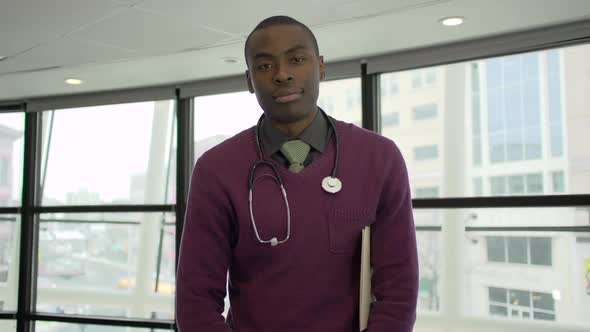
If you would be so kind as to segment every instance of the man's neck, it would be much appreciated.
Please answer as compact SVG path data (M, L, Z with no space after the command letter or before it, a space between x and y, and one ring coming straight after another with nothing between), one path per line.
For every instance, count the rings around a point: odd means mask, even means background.
M314 119L317 114L318 110L312 112L305 118L295 122L289 123L283 123L277 122L271 119L269 119L272 126L276 128L282 132L286 135L290 137L297 137L312 123Z

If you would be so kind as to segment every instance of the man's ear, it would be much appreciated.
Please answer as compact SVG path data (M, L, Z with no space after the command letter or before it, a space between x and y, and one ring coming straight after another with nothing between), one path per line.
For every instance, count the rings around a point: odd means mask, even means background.
M248 88L248 89L250 93L254 93L254 91L251 80L249 70L246 70L245 72Z
M326 69L324 62L323 56L321 56L319 57L320 75L320 81L323 81L325 79Z

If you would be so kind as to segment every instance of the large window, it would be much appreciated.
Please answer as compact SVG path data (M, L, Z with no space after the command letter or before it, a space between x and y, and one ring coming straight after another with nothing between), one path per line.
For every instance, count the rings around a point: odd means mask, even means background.
M174 320L176 237L175 214L170 212L176 200L176 109L174 101L161 101L54 110L42 112L42 140L40 178L41 204L60 212L36 214L38 221L36 263L37 277L35 310L40 313L125 318ZM105 327L47 322L37 322L36 331L102 331ZM142 205L170 206L154 212L125 212L127 205L137 205L136 211L142 210ZM116 205L120 212L95 212Z
M585 100L587 92L585 87L590 84L588 77L581 74L590 68L586 59L590 51L590 45L577 46L505 56L421 69L380 74L381 89L380 98L382 134L397 143L405 157L413 187L440 186L440 197L514 195L581 194L590 192L590 184L587 180L587 172L578 166L579 162L590 157L586 129L590 123L590 109L580 100ZM464 176L483 179L480 186L475 187L467 181L458 180ZM394 97L387 92L393 76L399 89ZM432 73L431 82L437 82L426 89L427 73ZM422 160L436 159L438 163L423 163ZM434 152L433 142L438 143L438 153Z
M19 241L20 215L1 214L0 217L0 312L5 311L12 311L16 310L17 304L17 297L19 277L19 249L18 245Z
M482 208L460 208L455 204L478 205L480 200L454 200L464 196L537 196L557 194L589 194L588 171L579 162L590 158L587 129L590 124L590 110L582 101L586 99L590 77L582 74L590 70L590 45L571 47L484 59L420 69L380 74L380 109L383 135L391 139L399 146L407 165L415 206L418 212L439 216L441 232L432 231L435 225L417 222L418 238L424 238L424 230L440 235L439 257L443 262L436 274L421 261L420 303L422 310L438 298L442 316L462 306L461 313L466 317L484 319L500 316L514 320L528 319L554 321L550 324L575 324L587 325L587 313L579 306L589 304L585 284L587 254L590 250L587 228L589 215L586 207L492 208L487 204L507 202L514 204L531 198L481 200ZM396 78L398 92L394 97L385 92L392 76ZM422 260L436 255L423 253L430 245L419 239L419 255ZM424 73L432 68L436 84L427 86ZM399 114L399 126L386 126L393 112ZM431 204L450 205L453 209L429 210ZM430 291L433 279L438 279L436 296ZM418 198L451 198L434 202ZM530 328L523 325L516 330Z
M22 185L23 154L24 140L24 113L4 113L0 115L0 207L15 206L21 206Z
M160 213L112 213L90 214L69 213L67 214L42 214L40 220L38 266L38 291L37 310L43 312L147 318L153 318L157 314L162 318L172 319L174 315L173 308L173 300L175 292L175 231L173 215Z
M24 137L24 113L5 113L0 115L0 207L15 207L21 205ZM19 274L19 257L20 215L13 213L1 213L0 218L0 311L16 311ZM13 324L7 321L7 326Z
M176 186L172 176L175 172L175 155L174 150L175 136L174 103L170 101L150 102L50 111L44 113L43 157L41 177L42 201L44 205L92 205L115 204L157 204L174 203Z
M443 215L437 211L425 210L414 210L414 220L417 227L417 236L419 271L419 284L418 307L418 312L437 312L441 310L441 298L442 294L441 290L443 262L441 225Z

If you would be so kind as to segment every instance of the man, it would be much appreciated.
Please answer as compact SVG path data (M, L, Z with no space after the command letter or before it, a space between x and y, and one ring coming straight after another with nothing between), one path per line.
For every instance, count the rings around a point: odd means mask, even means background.
M360 252L361 228L372 225L373 304L370 311L368 332L410 332L415 320L418 272L415 234L406 166L400 152L393 142L376 134L326 116L316 106L320 81L325 77L325 67L312 32L303 24L289 17L277 16L262 21L249 36L245 45L247 67L246 76L250 92L255 94L265 115L259 127L249 128L208 151L197 161L192 176L177 276L177 323L181 332L349 332L358 331ZM334 168L343 185L330 192L322 179L330 179ZM231 307L226 321L222 318L227 276ZM267 161L252 170L252 166L262 157ZM282 182L287 195L283 196L277 184ZM253 186L251 201L249 190Z

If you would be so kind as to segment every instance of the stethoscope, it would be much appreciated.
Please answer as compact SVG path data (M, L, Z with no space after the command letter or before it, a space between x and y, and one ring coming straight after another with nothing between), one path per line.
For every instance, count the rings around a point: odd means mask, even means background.
M257 125L254 129L259 158L251 167L249 178L249 205L251 221L256 237L259 242L264 244L269 243L272 247L285 242L290 238L291 228L291 216L287 194L284 187L282 178L276 165L270 161L265 159L259 134L259 129L264 118L264 113L258 121ZM261 239L255 221L253 211L253 189L257 180L265 176L270 176L279 186L283 196L287 213L287 233L284 239L279 241L277 237L273 237L269 240L265 240ZM322 188L327 192L333 194L339 192L342 188L342 182L337 178L337 174L339 158L339 140L335 124L331 118L327 116L325 112L320 108L318 108L328 122L332 129L335 142L335 160L331 175L324 178L321 183ZM271 168L275 176L268 174L264 174L254 179L256 168L263 165Z

